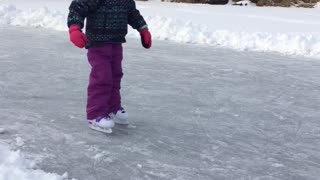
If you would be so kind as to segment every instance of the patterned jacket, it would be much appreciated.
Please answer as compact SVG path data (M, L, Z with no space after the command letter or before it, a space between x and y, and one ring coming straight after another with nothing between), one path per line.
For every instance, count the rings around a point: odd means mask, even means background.
M87 47L93 46L93 45L104 42L117 43L121 43L126 42L125 37L127 33L128 29L128 24L137 30L147 28L147 25L144 19L140 14L136 7L134 0L73 0L69 8L70 11L68 17L68 28L72 25L79 25L82 29L84 26L84 21L86 17L86 35L89 41Z

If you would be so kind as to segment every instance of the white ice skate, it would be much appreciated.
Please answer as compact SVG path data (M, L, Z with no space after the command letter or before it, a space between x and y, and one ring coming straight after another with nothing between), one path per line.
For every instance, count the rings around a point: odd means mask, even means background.
M113 128L115 124L113 120L109 117L100 117L94 120L88 120L89 123L89 127L94 130L105 133L112 133L112 128Z
M123 109L119 109L121 110L118 110L116 114L114 113L110 113L109 115L113 121L117 124L128 125L129 123L128 117L128 113Z

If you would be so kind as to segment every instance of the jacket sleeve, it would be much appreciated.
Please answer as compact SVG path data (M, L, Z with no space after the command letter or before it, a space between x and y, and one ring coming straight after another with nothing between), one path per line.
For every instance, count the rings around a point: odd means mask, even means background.
M128 20L128 24L133 28L138 30L143 29L148 27L147 24L144 19L140 13L136 8L136 4L135 4L134 0L129 0L129 5Z
M79 25L81 28L81 30L84 26L84 20L88 15L90 12L94 12L98 7L100 2L100 0L73 0L69 8L69 13L67 23L69 28L72 25Z

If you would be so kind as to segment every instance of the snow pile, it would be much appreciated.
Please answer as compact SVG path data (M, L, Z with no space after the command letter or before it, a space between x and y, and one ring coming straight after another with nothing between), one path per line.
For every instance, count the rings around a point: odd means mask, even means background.
M55 174L51 173L47 173L41 170L34 169L35 165L35 162L30 160L26 160L23 156L19 151L10 151L9 147L7 145L3 144L0 143L0 180L67 180L68 178L67 172L66 174L62 176Z
M159 16L154 17L148 17L147 20L153 33L153 37L160 40L168 40L178 42L211 45L215 45L240 50L249 50L278 52L291 55L295 55L320 56L320 34L287 33L249 32L241 32L226 30L214 30L206 26L195 24L190 21L185 22Z
M230 6L219 7L215 6L190 5L180 4L158 3L154 2L142 3L138 2L138 7L146 18L152 33L154 39L174 41L180 43L189 43L213 46L220 46L240 50L248 50L268 52L276 52L291 55L300 55L320 58L320 24L317 19L318 9L312 10L268 8L266 13L255 7L241 8L237 8ZM66 0L55 6L50 3L50 9L44 8L20 10L16 7L22 8L20 1L13 5L6 5L0 6L0 24L6 24L22 26L40 27L67 31L66 22L68 2ZM138 37L138 33L131 29L128 36L134 37ZM45 5L49 5L50 0Z
M47 10L49 9L45 7L40 9L35 10L31 9L25 11L19 10L13 5L3 5L5 6L0 6L0 24L7 24L19 26L20 26L43 27L58 30L65 30L67 29L65 24L66 18L66 16L61 13L57 11L53 11Z

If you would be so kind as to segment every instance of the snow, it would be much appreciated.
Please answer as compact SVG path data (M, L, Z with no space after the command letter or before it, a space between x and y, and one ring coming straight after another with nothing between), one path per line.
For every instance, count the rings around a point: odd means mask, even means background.
M241 0L243 1L238 1L232 4L234 5L247 6L250 4L251 4L251 2L247 0Z
M0 6L0 18L1 16L0 24L7 24L19 26L43 27L59 30L66 30L66 27L64 23L65 19L64 15L58 12L54 12L50 11L45 7L35 10L30 9L25 11L20 10L15 7L17 6L11 5L7 5L3 6Z
M196 5L169 3L164 3L156 1L148 2L137 2L138 7L146 18L154 38L160 40L167 40L182 43L189 43L210 46L218 46L243 51L251 51L276 52L288 55L299 55L320 58L320 34L319 9L287 8L255 7L256 6L240 7L228 5L224 6ZM3 1L0 7L0 24L8 24L20 26L42 27L47 28L66 31L66 17L68 12L69 0L51 1L31 1L27 3L21 0ZM138 34L132 30L128 33L130 37L138 37Z
M16 145L20 147L24 145L24 142L22 138L20 137L16 137L15 141L16 139Z
M69 175L65 174L62 176L52 173L47 173L41 170L35 168L35 162L30 160L25 159L23 154L19 151L11 151L8 144L7 146L6 144L0 142L0 180L67 180L68 176Z

